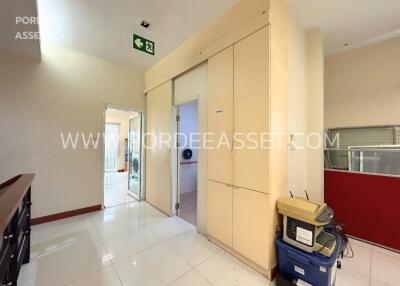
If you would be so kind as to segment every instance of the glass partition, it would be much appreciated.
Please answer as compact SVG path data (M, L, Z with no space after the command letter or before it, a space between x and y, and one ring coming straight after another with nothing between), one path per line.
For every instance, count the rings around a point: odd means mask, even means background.
M349 150L357 149L359 151L349 151L349 170L357 172L372 173L394 175L400 175L400 145L394 145L392 146L372 146L354 147L350 147Z
M358 127L350 128L341 128L329 129L327 139L325 153L325 168L332 169L348 170L354 172L372 173L394 175L400 175L400 126L392 125L390 126Z

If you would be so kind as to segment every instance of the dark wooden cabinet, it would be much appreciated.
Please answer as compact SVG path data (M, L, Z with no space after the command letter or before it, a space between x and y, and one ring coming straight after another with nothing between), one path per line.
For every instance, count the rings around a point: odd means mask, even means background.
M19 272L22 265L29 262L30 257L31 205L31 185L35 174L23 174L15 177L0 185L0 274L0 285L9 286L17 285Z

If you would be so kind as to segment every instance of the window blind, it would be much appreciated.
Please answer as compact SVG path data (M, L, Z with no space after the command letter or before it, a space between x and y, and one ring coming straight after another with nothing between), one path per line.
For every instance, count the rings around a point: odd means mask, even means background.
M329 135L330 141L327 145L327 148L346 149L350 146L359 146L382 145L392 145L395 143L394 132L394 126L384 126L380 127L367 127L345 128L329 129ZM348 151L329 151L329 161L332 168L348 169ZM397 135L400 143L400 129Z
M116 171L118 167L118 163L117 165L118 160L119 150L119 142L120 126L119 124L115 124L107 123L105 127L105 170L110 171Z
M346 148L349 146L357 146L380 145L394 145L393 131L393 127L367 127L365 128L354 128L332 129L330 131L330 135L331 143L335 136L339 135L339 148ZM332 148L337 148L337 146L329 146Z
M396 127L396 145L400 145L400 127Z

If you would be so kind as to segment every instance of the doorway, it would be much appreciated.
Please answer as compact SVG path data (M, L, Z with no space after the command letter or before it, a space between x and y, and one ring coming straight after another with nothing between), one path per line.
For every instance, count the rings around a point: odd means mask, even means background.
M177 128L179 136L178 135L177 170L178 175L177 212L178 216L195 226L197 225L197 196L198 174L198 151L199 147L198 120L198 102L197 100L186 103L177 106Z
M140 200L142 187L142 131L143 117L142 113L134 111L112 108L106 108L105 114L104 139L104 187L103 191L104 207L107 208L129 203Z

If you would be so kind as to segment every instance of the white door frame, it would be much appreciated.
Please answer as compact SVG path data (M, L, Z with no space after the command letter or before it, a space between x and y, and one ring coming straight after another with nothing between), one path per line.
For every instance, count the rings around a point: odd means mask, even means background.
M146 127L145 122L145 110L139 108L135 108L123 106L112 104L105 103L103 108L102 131L102 135L105 134L106 114L107 109L114 109L124 111L141 113L142 117L142 135L143 135ZM141 180L140 193L139 200L144 200L146 191L145 188L145 154L144 149L142 146L141 164ZM101 138L101 144L102 148L101 156L102 164L101 168L102 173L101 192L101 209L105 209L104 202L104 182L105 176L104 172L105 158L105 146L103 138ZM144 136L141 136L141 143L144 147Z

